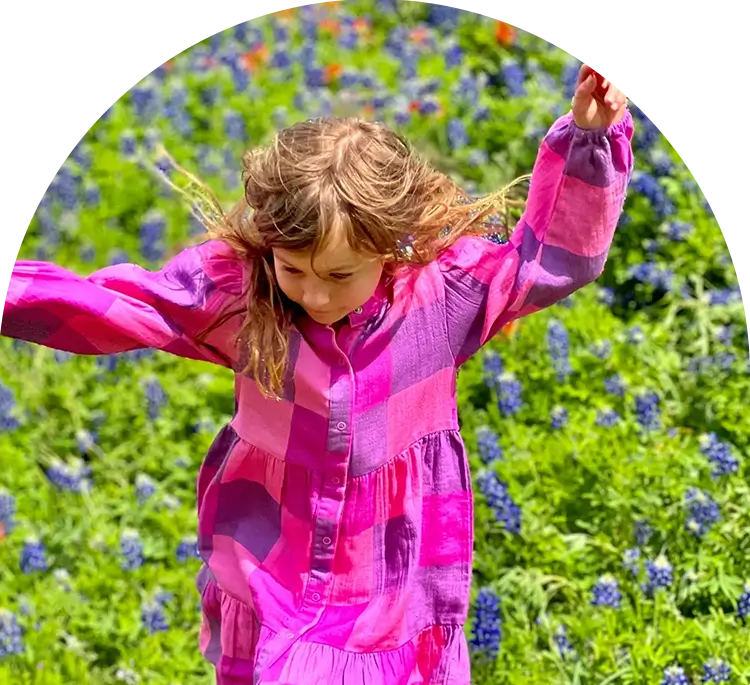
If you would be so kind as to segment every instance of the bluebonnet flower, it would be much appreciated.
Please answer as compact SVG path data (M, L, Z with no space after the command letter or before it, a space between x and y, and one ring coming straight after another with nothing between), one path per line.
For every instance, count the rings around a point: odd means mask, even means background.
M595 421L595 425L602 427L609 428L620 422L620 416L616 411L608 407L598 410Z
M701 683L717 683L728 682L731 677L731 667L721 659L713 658L703 665L703 675L701 679Z
M158 103L157 98L157 93L153 83L150 79L146 79L130 90L130 98L134 107L137 117L141 119L150 119L156 112Z
M593 596L591 602L592 606L597 606L619 608L622 597L617 579L610 575L604 575L597 581L592 590Z
M446 68L453 68L461 65L463 58L463 52L457 41L453 40L448 40L444 46L443 53L445 60Z
M632 345L636 345L641 343L645 341L645 335L641 330L640 326L636 325L631 327L626 330L626 338L628 343Z
M218 88L214 86L215 87L204 87L199 89L198 94L199 98L202 103L208 107L214 107L218 100L220 94Z
M118 249L114 249L110 254L109 264L112 265L127 263L129 262L129 256L124 250Z
M282 43L276 45L273 55L271 57L270 64L273 68L280 69L286 69L291 66L293 61L287 44Z
M131 157L135 155L136 143L135 133L129 130L127 131L123 131L120 135L120 152L127 157Z
M595 356L600 359L606 359L610 356L611 352L611 342L607 340L601 340L603 341L598 341L591 345L589 349L591 353Z
M654 393L649 391L642 393L635 397L635 406L636 418L641 427L647 430L656 430L660 425L660 418L659 397Z
M713 525L720 520L720 511L717 503L706 493L695 488L691 488L686 492L685 501L688 511L688 519L686 525L687 530L697 537L701 537L710 530Z
M5 432L10 432L15 430L21 425L15 415L16 409L16 404L14 395L10 388L0 382L0 433Z
M153 480L146 474L139 473L136 477L135 484L136 497L138 501L139 505L143 505L156 491L156 486Z
M477 444L482 461L486 464L490 464L494 461L502 459L503 454L498 435L487 426L479 426L476 431Z
M666 233L669 238L674 241L682 241L693 231L693 226L685 222L677 221L672 221L667 226Z
M604 287L599 288L597 293L599 302L605 305L610 306L614 303L615 295L613 288Z
M502 358L499 353L493 350L487 350L484 355L483 367L485 380L491 387L495 387L496 378L503 373L504 369Z
M82 429L77 431L75 436L78 449L81 454L85 454L93 450L96 446L96 435L87 430Z
M701 454L707 457L713 466L712 474L715 479L723 475L737 473L739 469L739 460L732 454L732 448L730 444L719 440L714 432L701 436L699 440Z
M658 216L663 217L671 215L674 211L674 206L668 198L664 189L655 177L643 172L639 173L635 172L633 176L631 183L634 192L641 194L648 199Z
M36 537L30 535L24 542L20 558L20 568L24 574L29 574L35 571L46 571L48 568L48 562L46 556L46 551L43 542Z
M449 120L447 126L447 135L450 146L455 150L462 148L468 145L469 141L468 133L464 124L460 119L454 117Z
M99 204L101 198L101 194L98 186L93 181L86 181L83 186L84 201L87 205L92 206Z
M623 555L623 567L630 571L632 575L636 577L639 575L640 569L641 551L637 548L633 548L625 551Z
M227 136L232 139L240 141L244 141L246 137L246 127L245 122L242 116L239 112L232 110L227 110L224 115L224 129Z
M71 588L70 582L71 578L70 573L66 569L62 568L56 568L53 572L53 576L55 580L62 589L68 592Z
M176 558L181 564L190 558L199 558L199 552L197 544L197 539L193 536L185 536L180 542L176 551Z
M82 246L79 252L79 257L81 261L85 263L89 263L93 262L96 257L96 251L93 245L86 245Z
M440 104L438 100L433 96L428 95L422 99L418 104L418 110L421 115L428 115L436 113L440 110Z
M91 487L90 477L91 473L91 468L82 460L78 458L73 459L68 464L58 457L54 457L51 462L46 472L46 476L51 483L59 489L68 491L80 494L89 491Z
M475 108L474 113L472 118L475 123L485 121L490 118L490 112L488 108L484 105L479 105Z
M563 324L556 320L551 320L548 325L547 336L547 343L548 349L556 375L558 382L563 382L572 372L569 359L569 338L568 333Z
M510 95L514 97L525 95L526 91L525 86L526 75L522 67L516 61L508 61L502 68L501 73L502 79Z
M502 620L500 612L500 599L492 588L481 588L474 604L475 612L471 636L469 642L472 652L486 653L492 660L497 656L502 638Z
M673 580L673 568L666 556L662 554L652 561L650 560L646 561L647 582L643 589L650 594L659 589L671 587Z
M660 264L653 262L643 262L630 267L629 272L630 276L639 282L649 284L655 288L667 291L672 289L674 282L674 272L670 269Z
M159 380L154 378L149 380L145 383L145 391L147 402L148 417L153 421L159 416L161 408L167 401L166 395Z
M502 373L497 379L498 406L502 414L506 416L517 414L523 406L522 394L522 387L520 383L512 373Z
M62 204L64 208L72 210L78 205L78 189L80 181L80 177L67 165L63 165L57 173L50 186L50 190L53 196Z
M670 174L675 166L668 152L662 149L653 149L649 157L655 176L660 177L671 175Z
M572 98L576 90L578 75L580 70L581 64L577 62L571 62L563 68L561 81L564 88L564 96L567 98Z
M15 528L16 500L7 489L0 487L0 540L7 536Z
M634 531L636 542L639 546L646 546L654 533L653 529L647 520L637 520L634 525Z
M141 222L139 238L140 236L141 252L147 260L157 261L163 258L165 252L164 237L165 239L166 220L163 213L156 209L152 209L145 214Z
M521 512L510 496L507 485L500 480L494 472L485 470L477 475L477 483L481 492L487 500L489 506L494 512L496 520L504 525L505 529L514 534L520 533L521 523Z
M567 409L563 407L558 405L553 408L551 412L551 426L555 429L561 428L568 423L568 414Z
M169 630L169 624L164 613L164 604L154 600L143 603L141 610L142 625L150 634Z
M721 345L728 346L732 344L735 332L735 327L731 325L723 325L718 327L716 331L716 339Z
M134 570L141 567L144 563L143 552L143 545L139 533L134 530L128 529L123 532L120 537L120 546L123 559L121 565L122 570Z
M442 5L430 4L428 14L428 23L434 26L452 30L457 27L462 11L456 8Z
M708 301L711 306L723 306L741 301L741 296L739 287L734 287L730 288L713 290L708 293Z
M742 592L738 602L738 615L740 619L745 620L750 614L750 583L744 586L743 594Z
M689 685L689 682L685 674L684 669L677 665L673 665L664 670L663 679L660 685Z
M609 394L621 397L624 396L625 390L625 386L622 378L619 374L615 374L604 379L604 383L605 391Z
M6 656L24 653L23 637L23 633L14 614L6 609L0 608L0 659Z
M566 626L560 625L556 630L553 636L553 639L560 656L564 659L574 655L575 651L569 640Z

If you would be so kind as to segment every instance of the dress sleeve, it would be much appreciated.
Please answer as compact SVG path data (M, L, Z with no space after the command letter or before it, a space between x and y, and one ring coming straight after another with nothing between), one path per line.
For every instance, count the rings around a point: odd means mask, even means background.
M236 358L232 333L238 330L237 321L231 317L203 340L198 339L202 332L229 311L242 310L245 267L231 247L219 241L208 241L181 251L157 271L149 271L133 264L120 264L107 267L84 277L51 263L32 261L17 261L12 272L0 328L2 335L78 354L99 355L153 348L184 357L232 367Z
M509 322L550 306L599 277L604 268L633 170L632 136L634 123L629 111L621 121L607 128L587 131L578 127L570 114L558 119L544 138L532 174L526 210L507 243L499 245L481 237L468 236L460 239L439 256L438 263L444 282L448 334L457 365L463 364Z

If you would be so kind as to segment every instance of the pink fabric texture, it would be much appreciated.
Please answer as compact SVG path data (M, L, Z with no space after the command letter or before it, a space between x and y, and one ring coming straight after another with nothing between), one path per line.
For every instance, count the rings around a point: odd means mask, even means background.
M622 122L605 130L583 131L567 115L558 120L544 139L533 173L527 210L507 244L500 245L481 238L463 238L427 267L406 270L382 282L374 296L337 331L299 316L291 332L289 368L282 401L264 399L246 374L232 340L242 320L238 314L202 342L197 335L223 312L243 308L248 269L226 245L212 240L183 251L155 273L128 264L107 267L85 278L48 263L19 261L14 268L2 321L2 334L81 354L106 354L148 347L233 368L236 374L236 414L215 439L198 475L199 548L204 563L196 581L204 603L200 649L216 667L218 684L308 685L312 683L386 685L469 685L470 659L465 635L472 567L473 505L469 464L459 432L455 397L456 371L506 324L555 303L598 277L603 269L632 171L632 119L629 113Z

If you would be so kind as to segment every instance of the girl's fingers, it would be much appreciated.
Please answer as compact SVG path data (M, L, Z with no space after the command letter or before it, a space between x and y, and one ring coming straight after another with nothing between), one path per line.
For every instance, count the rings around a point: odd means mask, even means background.
M594 71L587 65L583 64L580 68L577 82L577 86L580 86Z

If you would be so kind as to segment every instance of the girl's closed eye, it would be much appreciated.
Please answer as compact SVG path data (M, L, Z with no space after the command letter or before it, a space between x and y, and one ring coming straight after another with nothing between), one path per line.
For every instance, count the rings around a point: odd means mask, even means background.
M335 280L345 280L349 278L354 274L350 273L332 273L331 272L330 277Z

